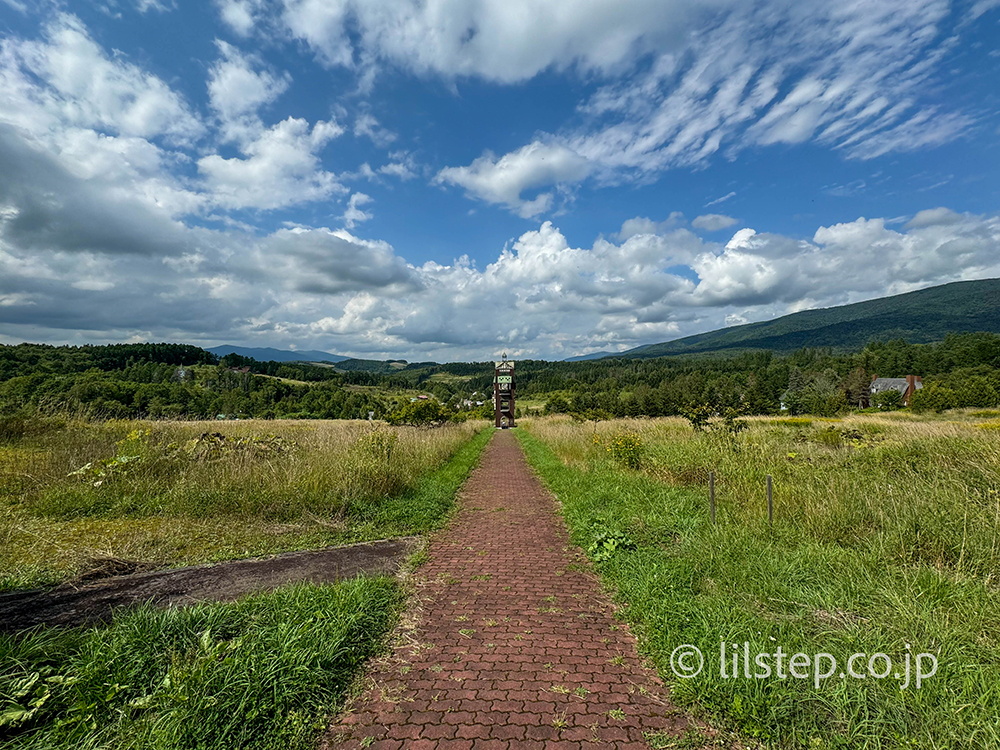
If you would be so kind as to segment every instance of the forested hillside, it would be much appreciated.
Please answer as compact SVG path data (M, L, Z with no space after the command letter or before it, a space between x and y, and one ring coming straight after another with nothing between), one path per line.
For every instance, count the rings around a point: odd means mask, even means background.
M303 363L261 362L234 354L221 358L195 347L176 344L121 344L109 346L61 347L24 344L0 347L0 415L29 411L66 411L97 417L207 418L223 415L268 418L367 418L369 410L381 418L419 394L430 394L453 411L473 408L477 401L490 402L493 363L395 363L396 367L352 369ZM658 416L686 414L702 406L714 413L768 414L782 411L832 414L860 405L873 375L899 377L911 374L923 376L926 386L916 407L937 409L964 406L1000 406L1000 336L990 333L951 334L938 343L874 342L855 352L845 352L826 347L805 348L786 354L758 351L651 358L619 358L572 362L517 361L517 396L522 408L610 416Z
M208 418L220 415L254 417L366 418L370 410L381 416L391 404L377 394L348 386L380 385L385 387L406 386L405 382L391 383L367 373L343 373L308 365L272 362L262 363L233 354L221 359L197 347L178 344L121 344L106 346L61 347L26 344L0 347L0 414L27 410L66 411L97 417L173 417Z
M927 392L922 398L927 408L948 408L956 406L997 406L1000 399L1000 335L988 334L954 334L935 344L910 344L901 340L871 343L859 351L844 353L828 348L806 348L782 355L766 351L643 359L616 358L581 362L518 362L517 396L545 400L548 410L581 413L593 409L611 416L653 416L683 414L703 405L720 414L729 408L744 414L779 413L783 401L792 413L832 414L857 405L868 388L873 375L899 377L911 374L923 376Z
M730 351L740 349L763 349L786 353L805 347L831 347L842 350L860 349L872 340L903 339L911 343L927 343L941 340L951 332L985 332L1000 333L1000 278L953 283L849 305L799 312L770 321L742 325L630 350L619 355L631 358L650 358L668 355Z
M206 350L220 357L232 354L236 354L262 361L293 362L339 362L350 358L326 352L315 350L301 350L297 351L277 349L268 347L247 347L228 345L220 345Z

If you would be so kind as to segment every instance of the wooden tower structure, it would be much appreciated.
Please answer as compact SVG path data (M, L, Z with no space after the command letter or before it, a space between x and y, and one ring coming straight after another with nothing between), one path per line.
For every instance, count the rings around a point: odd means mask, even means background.
M505 429L515 427L515 394L514 365L513 361L508 361L506 353L504 353L500 362L496 362L493 390L495 413L495 427Z

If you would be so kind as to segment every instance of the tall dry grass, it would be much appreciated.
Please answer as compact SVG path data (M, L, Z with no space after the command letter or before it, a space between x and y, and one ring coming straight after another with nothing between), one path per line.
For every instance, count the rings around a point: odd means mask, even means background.
M63 428L0 445L0 589L55 580L83 569L91 559L112 556L160 564L222 559L407 533L406 514L411 511L425 527L431 514L423 506L407 509L406 504L428 472L442 465L482 427L468 422L428 430L355 421L302 421L178 422L113 421L99 423L71 422ZM439 513L438 498L430 505Z
M734 436L715 430L696 432L682 419L624 420L582 424L561 418L532 420L527 428L541 439L568 465L590 470L609 457L605 448L618 432L635 432L643 442L642 472L672 485L707 490L709 471L715 472L720 522L757 525L766 519L765 476L773 476L776 524L782 528L818 542L870 550L882 558L902 563L922 561L994 582L1000 579L1000 431L985 428L973 418L931 419L892 414L851 416L841 420L748 418L746 430Z

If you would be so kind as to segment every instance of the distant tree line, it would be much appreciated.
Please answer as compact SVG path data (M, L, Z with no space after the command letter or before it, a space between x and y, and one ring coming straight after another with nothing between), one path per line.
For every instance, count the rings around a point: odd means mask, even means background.
M489 416L493 363L398 363L398 367L359 367L349 370L305 363L263 362L233 354L220 358L198 347L176 344L121 344L106 346L59 347L24 344L0 347L0 415L26 410L69 410L102 417L155 417L200 418L224 415L266 418L360 418L389 416L411 423L433 407L424 404L407 409L413 388L433 396L443 411L433 414L435 422L451 414ZM855 353L824 348L805 348L784 356L765 351L643 359L612 358L578 362L517 361L516 376L518 398L544 402L546 412L615 416L660 416L702 414L774 414L779 412L830 415L865 404L872 377L923 376L924 387L912 400L915 410L1000 406L1000 336L985 333L953 334L934 344L909 344L901 340L871 343ZM899 407L891 395L878 398L875 408Z
M144 343L140 344L128 344L69 346L53 346L38 344L24 344L13 346L0 345L0 382L17 376L37 373L66 374L83 372L90 369L105 371L121 370L136 363L153 363L178 366L184 365L217 364L219 360L216 355L192 345L161 343Z
M941 343L911 345L901 340L870 343L860 351L845 353L826 348L807 348L782 356L765 351L650 359L613 358L580 362L517 362L517 386L519 398L544 398L546 412L604 413L610 416L660 416L685 415L703 406L720 415L730 410L745 414L805 413L828 416L864 404L873 376L902 377L908 374L921 375L925 386L914 399L913 407L918 410L966 406L989 407L1000 405L1000 335L981 333L948 335Z
M382 377L363 372L341 373L316 366L222 358L193 346L170 344L124 344L101 347L59 347L25 344L16 346L0 346L0 414L29 410L68 411L103 418L147 417L154 418L212 418L219 415L264 418L367 418L370 411L381 418L394 404L372 391L348 388L353 385L378 385L389 387ZM236 371L249 366L250 372Z
M308 363L269 361L261 361L233 353L225 355L219 360L220 364L228 368L237 369L249 368L252 373L293 380L308 382L330 381L344 384L403 388L410 387L411 381L404 377L389 375L363 370L342 371L333 367Z

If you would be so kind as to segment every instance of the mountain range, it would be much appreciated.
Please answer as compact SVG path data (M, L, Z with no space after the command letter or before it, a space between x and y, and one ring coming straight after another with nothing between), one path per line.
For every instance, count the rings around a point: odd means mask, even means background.
M802 311L771 320L729 327L616 353L603 351L567 358L567 362L594 360L610 357L643 358L691 354L706 354L753 349L785 353L806 347L829 347L840 350L860 349L873 340L903 339L910 343L926 343L942 340L948 333L969 332L1000 332L1000 278L951 283L906 293L840 306ZM382 370L389 371L407 366L405 360L385 362L355 359L323 351L305 350L301 351L222 345L207 350L220 356L233 353L263 361L291 362L295 361L337 363L344 369Z
M282 362L300 361L305 362L329 362L333 363L342 362L351 358L326 352L314 350L304 350L298 351L284 350L267 347L259 348L227 345L213 347L206 350L221 357L231 353L246 357L249 357L261 362L271 361Z
M673 355L710 353L751 349L764 349L782 353L806 347L830 347L841 350L860 349L873 340L905 339L908 343L927 343L942 340L948 333L967 332L985 332L1000 333L1000 279L956 282L915 291L841 306L802 311L768 321L739 325L660 343L635 348L612 356L628 358L649 358Z

